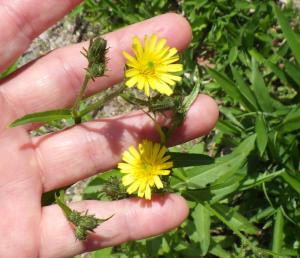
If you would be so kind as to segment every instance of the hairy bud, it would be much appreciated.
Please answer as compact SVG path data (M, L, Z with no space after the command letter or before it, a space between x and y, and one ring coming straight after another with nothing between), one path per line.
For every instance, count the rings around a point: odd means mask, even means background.
M107 41L101 37L96 37L98 38L93 38L90 40L90 44L88 49L87 51L84 47L82 54L87 58L89 63L87 69L86 67L87 74L93 81L96 77L100 77L103 76L106 70L107 58L106 56L108 48L107 47Z
M96 215L88 215L86 210L85 215L81 215L83 214L75 210L70 209L66 204L64 198L64 193L62 190L59 197L55 195L56 202L60 207L63 210L64 214L68 221L72 223L75 227L75 235L76 239L81 240L81 241L86 240L87 237L89 232L91 232L102 223L110 219L113 215L105 219L100 219L96 217L94 216Z

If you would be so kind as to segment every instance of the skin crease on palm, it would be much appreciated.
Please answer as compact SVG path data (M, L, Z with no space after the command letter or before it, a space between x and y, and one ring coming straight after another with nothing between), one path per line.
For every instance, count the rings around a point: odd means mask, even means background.
M79 52L88 43L83 43L56 50L27 65L0 83L0 108L1 112L0 123L0 203L1 207L0 232L0 257L10 258L21 257L40 257L44 258L57 257L71 257L80 253L133 240L160 234L174 228L182 223L188 214L187 204L183 198L175 194L157 195L150 201L133 198L112 202L82 201L70 205L80 211L87 210L101 219L114 214L113 218L99 226L86 242L76 241L72 229L66 220L61 210L55 205L41 208L41 193L64 186L114 167L119 160L122 152L131 144L136 144L143 139L157 139L153 124L147 116L140 112L131 113L120 117L89 122L63 131L32 139L27 132L36 126L31 125L9 129L8 124L17 118L29 113L70 106L78 93L84 74L86 60ZM0 71L4 70L24 52L34 38L65 15L81 1L77 0L54 0L50 1L28 0L0 0ZM184 18L176 14L164 14L105 35L109 46L109 71L106 76L89 85L88 95L122 81L125 61L120 50L130 51L132 37L155 33L167 39L168 44L182 51L187 48L191 39L191 28ZM213 128L218 117L218 110L214 101L209 96L199 95L188 114L184 123L175 133L171 141L172 145L184 142L207 133Z

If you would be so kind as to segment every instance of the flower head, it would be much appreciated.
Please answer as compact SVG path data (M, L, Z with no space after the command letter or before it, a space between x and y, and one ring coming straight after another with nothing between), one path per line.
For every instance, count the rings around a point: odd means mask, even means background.
M169 96L173 93L173 88L177 81L181 81L181 77L171 73L181 72L183 68L181 64L175 64L179 59L176 48L172 48L166 45L166 39L161 39L157 42L157 35L153 34L148 40L147 34L144 38L144 45L143 47L138 37L134 37L132 47L135 56L132 56L125 51L122 52L127 61L126 63L127 67L125 74L126 79L127 77L126 86L131 87L137 85L137 88L144 91L147 96L150 96L150 88L162 94L165 94Z
M124 152L122 158L125 163L119 163L118 167L121 171L121 173L126 174L122 178L122 184L127 187L127 192L130 194L138 190L138 196L150 200L151 198L151 187L156 186L157 189L163 188L163 185L160 176L165 176L170 174L170 170L173 166L173 162L169 160L172 158L168 155L165 155L167 151L167 147L162 146L158 143L154 143L148 140L144 140L138 147L138 151L134 146L130 146L128 150Z

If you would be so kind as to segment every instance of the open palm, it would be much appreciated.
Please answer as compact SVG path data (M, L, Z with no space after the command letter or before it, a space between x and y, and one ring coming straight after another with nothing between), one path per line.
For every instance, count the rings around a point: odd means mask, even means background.
M0 224L0 257L69 257L79 253L132 240L159 234L175 227L183 221L189 212L183 197L172 194L161 196L155 196L151 202L135 198L112 202L92 201L83 201L70 205L78 210L88 210L102 219L115 213L114 217L97 228L95 234L90 235L87 241L75 241L74 233L60 209L55 205L41 207L41 197L42 193L68 185L99 172L112 168L119 161L121 153L131 144L135 144L145 138L156 139L156 134L151 120L140 111L120 117L89 122L58 133L52 133L44 136L32 138L28 132L37 125L31 125L9 129L8 125L17 118L29 113L67 107L72 104L78 92L83 78L86 59L78 53L88 43L83 43L56 50L24 67L1 82L0 93L0 209L1 213ZM0 1L0 72L9 66L28 46L34 37L58 20L81 1L71 0L66 1L56 0L49 1L27 0ZM109 46L108 76L90 84L87 94L91 94L119 82L123 79L124 60L120 50L129 50L132 37L155 33L167 39L169 44L181 50L187 47L191 39L191 30L186 20L177 14L165 14L105 35ZM172 140L172 145L206 134L215 124L218 114L215 102L205 95L200 95L190 110L182 127L177 130Z

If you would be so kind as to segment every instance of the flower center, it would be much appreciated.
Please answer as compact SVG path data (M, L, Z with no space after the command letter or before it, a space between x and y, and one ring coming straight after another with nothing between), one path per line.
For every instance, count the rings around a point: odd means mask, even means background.
M154 76L155 74L155 64L154 62L150 60L151 61L147 61L142 67L141 66L140 73L146 76Z
M142 165L143 170L142 172L145 177L152 177L153 175L154 170L155 172L155 167L153 165L146 162L145 161Z

